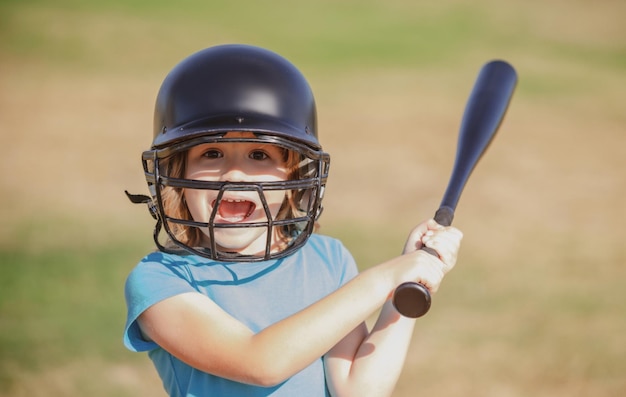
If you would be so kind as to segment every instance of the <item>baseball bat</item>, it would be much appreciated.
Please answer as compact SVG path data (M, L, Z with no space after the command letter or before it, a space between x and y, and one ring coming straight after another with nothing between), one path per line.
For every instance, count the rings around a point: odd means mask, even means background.
M514 68L507 62L500 60L495 60L485 64L480 71L465 108L459 131L456 156L449 182L439 208L435 213L434 220L442 226L451 226L457 204L463 189L471 173L493 139L503 119L513 94L517 81L517 74ZM427 288L421 284L413 282L405 282L396 288L393 298L393 303L397 311L406 317L415 318L420 317L427 313L431 305L431 297ZM436 251L424 246L422 249L436 256Z

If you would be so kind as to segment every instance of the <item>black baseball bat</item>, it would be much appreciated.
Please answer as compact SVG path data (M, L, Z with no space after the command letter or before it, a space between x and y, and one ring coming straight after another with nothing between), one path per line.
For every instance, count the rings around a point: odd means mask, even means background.
M517 81L517 74L514 68L507 62L500 60L495 60L485 64L480 71L465 108L459 131L456 156L449 182L439 208L435 213L434 220L442 226L451 226L457 204L463 189L471 173L493 139L503 119L513 94ZM420 317L427 313L431 305L431 297L427 288L419 283L411 282L406 282L396 288L393 298L393 303L397 311L406 317L415 318ZM424 246L422 249L436 256L436 251Z

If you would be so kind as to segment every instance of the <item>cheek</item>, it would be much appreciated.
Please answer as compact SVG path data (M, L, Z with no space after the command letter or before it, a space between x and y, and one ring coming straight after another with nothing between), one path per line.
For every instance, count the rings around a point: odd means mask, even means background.
M286 200L287 194L285 191L266 191L265 196L268 205L273 215L276 215L281 207L284 201Z
M183 195L188 209L192 217L196 221L203 221L209 218L210 212L210 208L208 204L212 202L210 191L204 190L186 189Z

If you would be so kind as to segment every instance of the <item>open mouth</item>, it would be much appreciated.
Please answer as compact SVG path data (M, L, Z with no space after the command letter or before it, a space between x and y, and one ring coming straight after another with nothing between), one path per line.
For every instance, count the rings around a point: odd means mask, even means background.
M219 204L218 213L219 215L224 221L233 223L240 222L250 217L256 208L256 204L250 201L241 199L222 199ZM211 205L215 206L216 202L215 200Z

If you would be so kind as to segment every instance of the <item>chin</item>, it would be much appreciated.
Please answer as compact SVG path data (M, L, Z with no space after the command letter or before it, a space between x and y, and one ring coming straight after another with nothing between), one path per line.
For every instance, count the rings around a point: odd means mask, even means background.
M259 233L251 230L242 232L241 230L232 230L227 230L215 231L215 242L219 250L234 252L245 255L248 254L254 254L265 251L266 241L266 232Z

